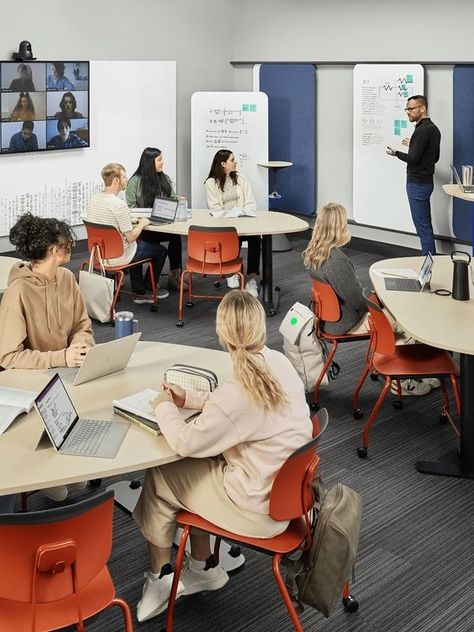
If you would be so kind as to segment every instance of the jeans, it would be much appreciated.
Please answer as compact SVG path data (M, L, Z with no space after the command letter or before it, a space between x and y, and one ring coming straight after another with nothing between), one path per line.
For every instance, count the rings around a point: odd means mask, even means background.
M159 243L152 243L139 239L137 242L137 250L131 262L149 258L152 260L152 264L155 280L155 284L158 284L159 277L165 261L167 253L167 249ZM147 286L151 291L151 283L148 268L144 278L143 273L142 266L135 266L130 269L130 279L133 293L142 294Z
M140 240L155 244L157 243L168 242L168 254L170 270L182 269L182 249L181 236L169 233L153 232L144 230L140 236Z
M433 191L434 187L433 183L419 183L406 181L406 189L412 217L421 244L422 256L431 253L435 255L436 251L431 218L430 197Z
M15 494L10 494L12 495L6 495L0 496L0 514L3 513L13 513L14 509L15 501Z

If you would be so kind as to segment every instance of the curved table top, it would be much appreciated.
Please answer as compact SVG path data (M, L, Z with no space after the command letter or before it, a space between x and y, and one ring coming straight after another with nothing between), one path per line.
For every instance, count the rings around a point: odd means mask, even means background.
M458 184L446 184L442 186L444 192L451 196L467 201L474 202L474 194L468 194L463 192L461 188Z
M274 161L259 162L258 165L259 166L270 169L276 169L288 167L293 166L293 162L289 161L280 161L272 160Z
M419 272L424 257L406 257L379 261L370 267L370 277L377 295L407 333L419 341L439 348L474 355L474 287L470 284L471 299L467 301L454 300L449 296L440 296L426 291L418 292L389 291L385 289L384 279L375 274L376 269L409 268ZM452 288L453 265L450 256L435 256L432 273L431 290Z
M156 437L132 424L116 457L112 459L66 455L56 452L52 446L35 450L43 430L43 425L34 408L30 414L18 417L0 437L0 494L21 492L135 471L176 460L180 458L169 446L163 436ZM77 386L64 383L80 416L86 418L125 421L113 413L112 400L122 398L148 388L158 389L165 370L175 363L180 363L206 367L216 372L221 380L232 374L232 367L229 355L225 352L181 345L147 342L139 342L126 370ZM8 370L0 373L0 385L40 391L52 377L43 371L33 370Z
M309 226L307 222L299 218L289 214L269 211L257 211L257 217L224 218L220 219L215 218L211 215L209 210L191 209L192 217L185 222L176 222L159 226L148 225L145 230L157 232L164 232L181 235L187 235L189 227L192 225L219 228L226 226L234 226L240 236L268 235L282 234L305 231Z

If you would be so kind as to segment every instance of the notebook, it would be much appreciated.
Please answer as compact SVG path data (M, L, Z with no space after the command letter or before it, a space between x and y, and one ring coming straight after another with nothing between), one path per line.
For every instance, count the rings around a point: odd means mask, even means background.
M417 279L407 278L385 278L384 281L386 290L403 291L421 292L427 287L429 287L433 263L433 258L430 252L428 253L423 262Z
M72 368L64 367L52 369L47 371L48 374L59 374L62 379L75 385L79 385L90 381L122 370L126 367L140 337L141 333L137 333L91 347L88 351L81 366L77 368Z
M128 423L122 422L99 420L80 419L74 406L59 375L57 373L35 399L35 407L43 422L45 430L40 441L41 444L47 437L58 452L70 455L111 458L115 457L122 444L129 427Z
M159 196L156 195L150 217L150 223L153 225L160 225L172 223L175 221L177 211L178 203L176 199Z
M450 164L453 174L457 183L461 189L464 193L470 194L474 193L474 185L463 185L458 173L454 165Z

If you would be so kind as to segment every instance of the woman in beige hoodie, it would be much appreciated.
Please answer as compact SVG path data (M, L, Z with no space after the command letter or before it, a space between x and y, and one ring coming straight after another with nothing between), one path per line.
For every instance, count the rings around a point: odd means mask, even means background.
M185 459L147 470L143 490L133 515L149 545L150 567L137 610L138 621L143 621L154 617L166 608L173 576L170 560L170 551L176 527L176 516L181 508L196 513L225 529L252 537L271 537L284 531L289 523L273 520L269 514L269 495L274 478L288 456L311 439L312 427L303 385L294 368L284 355L265 346L266 336L265 313L259 301L246 291L234 290L225 296L217 311L216 330L221 344L229 353L233 363L233 377L224 382L212 393L187 391L175 385L165 383L161 394L151 403L162 432L171 447ZM191 534L191 555L188 567L183 570L177 593L187 595L206 590L218 590L228 581L227 572L211 556L208 536ZM198 409L202 413L186 424L179 413L179 407Z
M9 237L11 243L16 246L16 252L24 261L15 265L11 270L7 288L0 304L0 368L45 369L60 367L77 367L81 365L89 347L94 345L92 328L80 290L73 273L62 266L70 261L71 251L75 243L75 236L67 223L51 218L40 218L26 212L11 229ZM55 500L64 500L67 496L66 485L48 491L47 495Z

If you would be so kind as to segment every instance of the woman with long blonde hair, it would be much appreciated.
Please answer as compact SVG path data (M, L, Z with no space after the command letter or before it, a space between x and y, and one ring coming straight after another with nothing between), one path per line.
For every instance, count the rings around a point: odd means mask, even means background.
M165 610L173 578L169 555L176 528L176 516L181 508L196 513L225 529L247 536L267 538L283 532L289 523L273 520L269 514L269 495L274 478L283 463L291 453L311 439L312 427L302 382L286 356L266 347L266 324L264 311L257 299L245 291L234 290L223 298L217 311L216 330L220 343L229 354L233 365L233 376L222 383L211 393L191 391L172 384L164 383L162 392L151 403L163 434L172 449L185 458L179 461L147 470L143 490L133 515L149 545L150 567L137 610L138 621L148 620ZM184 569L178 587L178 596L219 589L228 582L227 572L212 558L208 535L191 534L191 555L188 567ZM178 411L182 407L201 410L200 414L186 424Z

